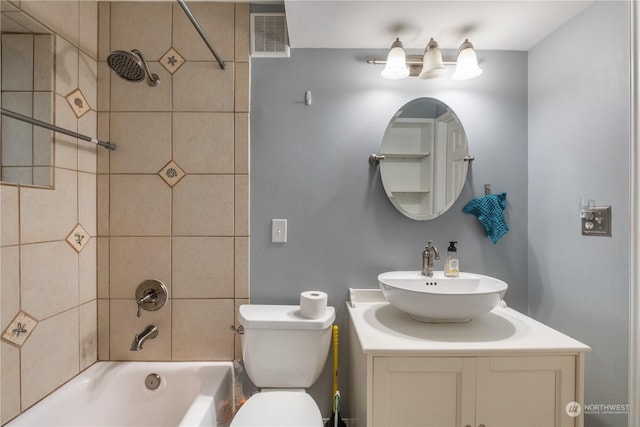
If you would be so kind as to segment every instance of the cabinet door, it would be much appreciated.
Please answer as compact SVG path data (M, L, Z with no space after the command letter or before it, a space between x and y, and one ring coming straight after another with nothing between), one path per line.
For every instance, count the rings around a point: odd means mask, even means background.
M474 424L475 367L477 361L473 358L432 358L410 357L375 357L373 373L373 413L372 426L417 427L421 426L444 427L454 427Z
M574 426L577 419L569 416L565 410L567 404L575 400L575 358L571 356L544 356L542 357L489 357L477 359L477 376L476 419L477 425L484 425L488 427L531 427Z

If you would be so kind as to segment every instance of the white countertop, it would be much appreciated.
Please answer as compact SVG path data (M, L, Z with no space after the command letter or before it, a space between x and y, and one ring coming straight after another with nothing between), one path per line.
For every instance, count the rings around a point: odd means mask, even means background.
M358 338L364 353L387 355L411 354L432 355L479 355L485 353L493 355L500 353L510 355L539 353L554 354L573 354L590 351L590 347L525 315L507 307L497 307L489 313L477 317L466 323L443 323L435 324L418 322L389 304L384 298L379 290L354 290L347 304L351 327Z

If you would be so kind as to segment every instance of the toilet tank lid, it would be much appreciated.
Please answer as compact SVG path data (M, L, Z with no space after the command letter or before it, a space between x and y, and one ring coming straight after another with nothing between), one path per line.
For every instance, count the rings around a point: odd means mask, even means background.
M334 307L328 306L323 316L316 319L312 319L304 317L300 314L300 305L268 305L246 304L239 307L239 317L240 323L244 328L263 329L284 329L317 330L329 328L335 319L335 311Z

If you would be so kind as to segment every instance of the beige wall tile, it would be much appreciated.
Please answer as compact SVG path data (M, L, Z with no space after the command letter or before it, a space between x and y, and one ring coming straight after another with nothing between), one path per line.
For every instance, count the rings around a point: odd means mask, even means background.
M78 148L78 139L58 132L54 134L55 144L54 143L55 154L55 166L68 169L77 170ZM70 107L63 95L55 95L54 101L55 105L55 125L75 132L78 130L78 121L76 116Z
M55 89L54 84L54 42L55 38L51 35L36 35L34 38L34 89L44 91L52 91Z
M34 126L33 131L34 154L33 163L34 165L51 167L53 164L53 149L54 133L50 130ZM52 122L54 113L53 100L54 102L54 96L52 92L36 92L33 94L34 104L34 118L50 123ZM49 181L48 185L52 185L53 181Z
M97 110L101 112L110 110L110 88L112 73L109 67L106 62L98 62L97 67Z
M94 298L94 300L80 306L79 309L79 354L80 370L84 370L97 360L97 344L98 336L97 325L97 302Z
M79 62L79 52L75 47L59 35L56 39L56 59L55 63L56 67L55 71L56 75L56 93L63 96L66 96L73 91L78 88L79 84L78 68Z
M111 175L110 190L110 232L112 236L169 236L171 228L171 188L157 175Z
M250 254L249 248L250 242L249 237L235 237L235 298L243 298L248 299L250 295L249 282L250 262L249 264Z
M157 61L171 46L172 4L167 2L112 2L111 7L111 50L122 50L129 51L134 48L140 50L148 61Z
M234 252L233 248L234 242L232 237L173 237L172 242L172 282L173 298L234 298Z
M97 151L100 150L108 151L106 148L98 146L92 143L80 140L78 143L78 170L92 173L96 173L97 169ZM91 137L97 137L97 113L92 110L83 115L78 121L78 133Z
M110 117L110 113L99 112L97 116L97 131L98 139L111 142L110 139L110 131L109 127ZM97 172L103 174L109 173L110 154L112 150L102 149L97 151ZM117 150L120 147L116 147Z
M109 197L110 179L108 175L101 175L96 176L97 196L96 201L97 229L98 236L109 236Z
M110 119L110 134L112 139L117 145L117 149L111 153L111 173L145 173L154 174L159 172L171 159L171 113L126 112L128 113L112 113Z
M234 118L235 116L235 154L234 158L235 164L235 173L240 174L249 174L250 154L249 121L249 113L235 113Z
M19 268L20 264L19 255L19 246L12 246L10 247L4 247L0 249L0 283L1 287L0 292L0 330L4 331L13 319L20 309L20 283Z
M174 99L173 107L175 111L200 111L223 112L232 112L234 107L234 63L228 62L226 70L221 70L216 63L208 62L187 62L173 75Z
M79 279L79 304L83 304L89 301L96 299L97 295L97 239L93 236L85 245L83 249L79 254L79 269L78 273Z
M234 229L234 178L230 175L187 175L179 184L174 187L173 200L173 235L192 236L232 236Z
M78 74L79 84L78 86L82 92L91 109L97 110L97 68L98 68L96 59L83 52L79 52L79 63L78 65L79 69ZM80 3L94 3L91 1L84 1Z
M97 210L96 206L97 196L97 184L96 175L90 173L78 172L78 221L87 232L92 236L97 236Z
M89 55L94 59L98 58L97 45L98 8L98 2L95 0L91 0L87 1L79 1L79 8L78 12L79 16L79 30L79 40L78 45L80 49Z
M21 2L21 7L32 16L42 22L46 22L55 32L77 47L78 44L78 17L79 19L78 1L73 0L65 1L55 1L45 0L39 1L32 0Z
M110 13L111 3L109 2L100 1L98 4L98 59L101 61L105 61L110 51Z
M181 168L187 173L233 173L234 161L234 115L230 113L173 113L173 123L174 159Z
M110 244L110 237L98 237L97 239L97 297L107 299L110 295L109 288L110 264L109 260L110 252L109 248Z
M229 327L234 321L234 306L233 299L199 299L195 300L173 300L172 360L231 360L233 356L234 334L229 331Z
M37 319L43 319L69 309L78 305L78 255L72 247L65 241L43 243L26 245L21 245L21 293L22 309Z
M145 310L140 318L136 318L137 304L133 298L126 300L112 299L110 303L110 360L151 360L166 361L171 360L171 310L172 300L168 301L162 309L151 312ZM147 326L152 324L157 325L159 332L158 337L145 342L141 351L131 351L130 348L135 335L141 333Z
M249 3L235 3L235 62L248 62L250 59L250 10Z
M109 353L110 320L110 301L107 299L100 299L97 301L98 337L97 335L98 343L98 355L97 353L98 360L110 360Z
M26 409L57 387L61 385L79 372L79 349L78 309L74 308L40 322L30 336L21 349L22 409ZM45 361L42 356L46 355Z
M20 213L21 239L22 243L27 243L60 240L65 239L77 223L77 172L70 171L63 169L56 169L55 190L48 190L36 188L22 188L20 199Z
M121 298L134 300L136 290L139 284L145 280L156 279L164 283L167 287L171 297L171 239L167 237L110 237L110 298Z
M0 423L5 423L20 413L20 353L18 349L7 343L1 341L1 358L0 356L1 366L0 379L1 383L0 388L1 392Z
M111 93L110 106L112 111L171 111L171 105L172 81L170 74L157 62L149 62L149 67L153 74L159 75L160 83L158 86L152 87L145 82L132 83L121 78L113 73L110 73L110 83Z
M0 246L14 245L19 243L19 206L18 187L4 185L0 185L0 229L3 231L0 235Z
M234 212L235 220L234 222L235 226L235 236L249 236L249 192L250 190L249 175L235 175L235 208Z
M2 148L2 162L3 166L31 166L33 154L33 149L32 144L5 143ZM6 118L2 118L2 140L14 142L32 141L33 135L33 130L31 125ZM2 94L2 107L21 114L30 115L32 108L32 97L30 93L22 92L6 92Z
M190 2L189 7L198 22L219 56L225 61L233 61L234 55L234 3L204 3ZM209 61L215 59L195 29L178 3L173 4L173 47L188 61Z
M250 107L250 67L249 63L244 62L236 63L235 76L235 112L248 112Z
M21 91L33 91L34 40L33 35L27 34L3 34L2 41L2 62L4 65L2 68L2 90Z

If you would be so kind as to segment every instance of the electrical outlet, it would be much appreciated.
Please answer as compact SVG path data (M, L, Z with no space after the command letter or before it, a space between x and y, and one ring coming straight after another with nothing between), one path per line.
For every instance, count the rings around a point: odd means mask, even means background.
M611 206L602 206L582 210L581 217L582 235L589 236L611 236Z

